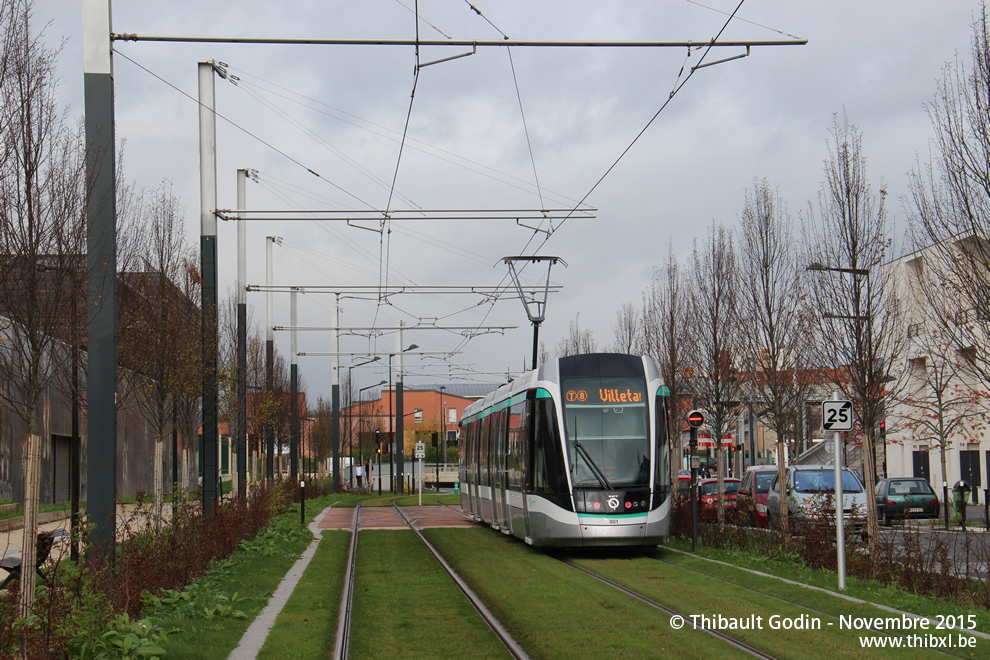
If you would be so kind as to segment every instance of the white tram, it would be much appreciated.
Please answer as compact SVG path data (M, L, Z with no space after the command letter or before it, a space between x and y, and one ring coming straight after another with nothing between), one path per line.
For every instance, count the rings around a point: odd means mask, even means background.
M462 508L469 516L535 546L566 547L657 545L668 535L671 479L667 422L669 393L652 358L617 354L589 354L553 359L467 407L461 420L460 475Z

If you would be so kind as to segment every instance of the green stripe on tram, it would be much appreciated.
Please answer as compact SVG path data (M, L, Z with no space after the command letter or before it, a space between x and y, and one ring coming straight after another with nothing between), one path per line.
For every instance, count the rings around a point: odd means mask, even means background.
M615 519L617 518L622 519L646 518L648 514L644 512L640 513L622 514L611 514L607 513L595 514L579 513L577 514L579 519L594 519L599 520L608 518Z
M537 388L536 393L536 398L539 399L548 398L552 398L551 393L547 390L543 388Z
M670 392L669 387L664 385L659 387L657 391L656 396L661 396L670 397Z

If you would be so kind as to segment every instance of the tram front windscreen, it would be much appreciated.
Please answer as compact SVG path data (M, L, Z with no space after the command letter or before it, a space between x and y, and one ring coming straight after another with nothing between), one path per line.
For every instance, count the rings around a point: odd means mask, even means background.
M583 377L563 380L561 384L568 462L572 482L575 487L597 487L611 489L650 485L650 467L649 400L643 379L628 377Z

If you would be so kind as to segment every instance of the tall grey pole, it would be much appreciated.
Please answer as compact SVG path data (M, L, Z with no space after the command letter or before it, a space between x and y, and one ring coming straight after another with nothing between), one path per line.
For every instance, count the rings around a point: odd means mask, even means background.
M298 473L299 438L298 382L297 377L297 303L298 291L297 287L292 287L290 294L290 322L292 327L290 345L291 356L290 369L290 399L291 421L290 450L290 476L293 483L297 482Z
M247 366L246 271L246 221L240 211L237 224L237 401L237 462L238 496L243 500L246 494L247 444L247 398L246 375ZM246 189L247 169L237 169L237 209L242 212L246 207Z
M339 314L340 310L340 296L339 292L336 296L333 311L332 354L332 387L331 391L332 425L331 434L332 438L332 459L333 487L336 492L341 487L340 470L340 406L339 383L339 350L340 328Z
M218 493L217 360L217 327L216 218L215 214L217 194L216 181L216 154L214 66L213 62L199 62L198 67L199 96L200 174L201 220L202 330L203 386L202 415L203 489L202 502L205 515L213 515Z
M269 236L266 240L266 356L266 373L265 388L267 397L272 397L274 388L274 356L273 333L273 294L271 289L273 280L272 267L272 246L277 237ZM264 431L266 442L266 473L269 480L273 479L275 474L275 467L274 424L273 420L267 420Z
M846 576L845 565L843 488L842 480L843 474L843 467L839 445L840 432L833 431L833 449L834 461L836 536L838 585L839 590L846 588ZM839 392L835 391L832 396L832 400L839 400ZM873 496L870 492L867 496Z
M402 329L404 322L400 320L397 342L396 389L395 393L396 405L396 437L397 493L404 494L404 441L403 378L402 361L403 357L402 340Z
M86 161L87 180L92 187L86 204L87 236L88 313L87 324L88 344L87 399L88 415L87 466L87 515L93 524L89 531L90 563L112 562L115 549L116 453L117 424L115 399L117 378L116 225L114 91L110 35L112 31L110 0L83 0L82 9L85 105Z

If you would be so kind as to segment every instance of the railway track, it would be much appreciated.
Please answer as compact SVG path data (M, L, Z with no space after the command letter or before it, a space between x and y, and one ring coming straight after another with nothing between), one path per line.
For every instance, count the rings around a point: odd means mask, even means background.
M436 549L427 541L414 521L410 519L402 509L393 502L393 507L405 523L414 533L463 594L513 658L528 660L529 656L460 576L453 569ZM352 524L352 534L344 582L333 657L337 660L344 660L348 658L355 571L357 558L358 536L360 525L360 502L355 508Z
M672 616L681 616L686 620L690 620L690 616L655 601L590 570L558 556L557 560L633 598L653 608ZM697 630L732 646L755 657L771 660L775 657L756 648L722 632L701 626L692 626Z

